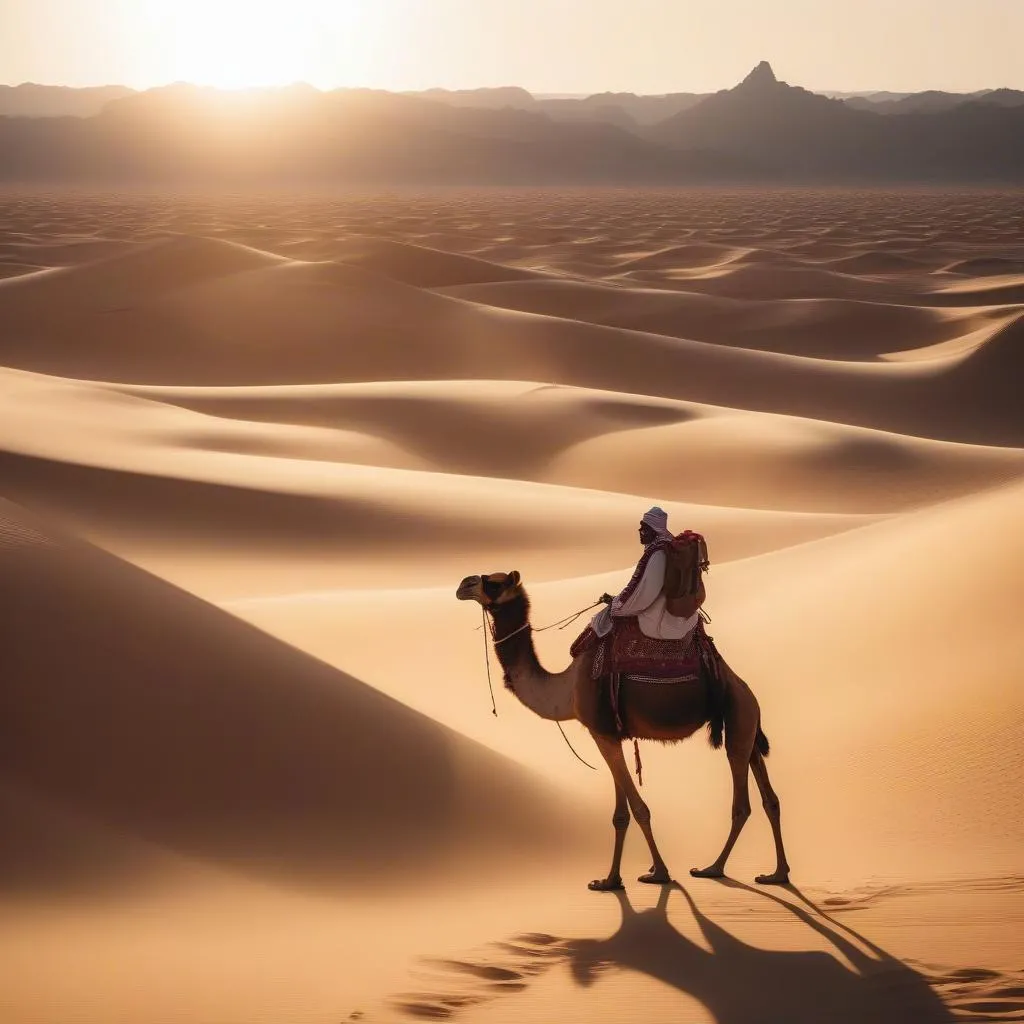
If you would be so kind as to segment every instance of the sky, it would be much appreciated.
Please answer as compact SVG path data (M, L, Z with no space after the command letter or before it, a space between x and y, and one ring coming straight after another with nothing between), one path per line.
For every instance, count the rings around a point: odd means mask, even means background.
M520 85L536 93L711 91L732 86L762 59L770 61L780 79L817 90L967 91L1002 86L1024 88L1024 0L642 0L0 0L0 81L73 85L123 84L140 89L182 80L234 88L305 81L320 88L359 86L397 90Z

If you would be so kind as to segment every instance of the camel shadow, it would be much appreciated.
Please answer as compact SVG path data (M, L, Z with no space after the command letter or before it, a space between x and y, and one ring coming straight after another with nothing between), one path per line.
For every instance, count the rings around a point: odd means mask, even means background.
M789 889L805 906L728 879L719 883L772 900L824 938L847 963L826 951L767 950L745 943L701 912L687 890L676 884L664 887L655 908L637 912L623 892L617 893L623 918L617 932L608 939L569 942L569 967L578 984L590 985L602 970L619 969L643 973L673 987L702 1003L718 1024L818 1024L822 1022L889 1024L940 1024L954 1019L923 976L869 941L825 915L796 889ZM674 928L666 914L671 893L681 892L708 948L697 944Z
M629 971L648 976L701 1003L717 1024L905 1024L950 1024L955 1019L921 974L820 910L798 890L788 887L798 903L728 879L719 883L773 901L827 941L832 950L766 950L744 942L702 913L686 889L675 883L663 887L655 907L637 912L625 892L614 893L622 912L616 933L605 939L560 939L546 935L528 935L492 947L486 956L473 960L432 962L448 979L448 991L404 997L396 1004L405 1013L427 1019L447 1019L472 1006L527 987L531 979L557 965L567 966L576 984L587 988L612 971ZM706 945L695 942L675 928L668 917L669 899L675 891L685 900Z

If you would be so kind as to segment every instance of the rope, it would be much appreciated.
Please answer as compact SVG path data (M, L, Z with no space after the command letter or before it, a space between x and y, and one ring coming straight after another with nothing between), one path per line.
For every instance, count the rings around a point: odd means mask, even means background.
M586 613L604 604L604 601L599 601L566 618L550 625L537 630L537 632L543 632L556 627L561 630L566 628Z
M609 696L615 716L616 725L620 735L626 731L621 715L619 699L622 678L620 673L613 673L610 678L609 685ZM642 787L642 765L637 738L633 739L635 762L635 769L639 786Z
M518 633L528 628L532 628L535 633L545 632L555 628L563 630L589 611L602 605L605 601L599 601L566 618L555 622L543 627L532 627L528 623L508 636L494 642L502 643ZM487 625L486 614L484 611L483 624L475 629L480 630L485 629Z
M576 758L587 767L596 772L597 768L586 761L576 752L564 731L560 722L556 722L564 740Z
M492 703L492 714L497 718L497 712L490 667L489 658L489 651L487 643L486 631L483 638L485 657L485 664L487 672L487 679L490 696ZM481 609L483 620L483 625L486 625L486 611L481 604Z
M496 646L531 627L529 622L500 640L496 639L493 627L488 623L485 606L481 605L482 623L477 629L485 630L483 638L488 687L492 705L492 714L497 718L497 712L490 667L489 650L487 643L487 634L490 633L492 641ZM599 601L567 618L535 630L535 632L542 632L555 628L563 629L586 613L604 602ZM577 760L595 772L597 768L581 757L572 745L564 731L560 722L556 722L560 732L566 744Z
M495 633L493 626L491 628L491 634L492 640L495 646L496 647L528 629L532 628L528 622L511 633L501 639L497 639Z

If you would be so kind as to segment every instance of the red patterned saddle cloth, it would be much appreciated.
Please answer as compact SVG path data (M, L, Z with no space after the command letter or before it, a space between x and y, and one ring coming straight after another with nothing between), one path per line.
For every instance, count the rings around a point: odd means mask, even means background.
M703 620L699 620L695 628L682 640L662 640L648 637L641 631L637 617L615 618L612 633L600 639L589 625L571 646L570 653L573 658L588 650L595 649L592 677L598 679L606 675L616 675L662 682L688 682L700 679L706 648Z

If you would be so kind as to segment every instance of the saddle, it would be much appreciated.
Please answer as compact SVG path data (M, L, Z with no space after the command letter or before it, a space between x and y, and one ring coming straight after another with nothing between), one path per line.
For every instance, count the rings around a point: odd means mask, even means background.
M721 680L719 672L719 656L713 640L705 631L703 619L699 619L691 632L683 640L667 641L649 638L641 632L637 618L619 618L609 636L600 639L589 625L571 646L571 657L593 650L591 677L597 685L598 716L608 734L624 738L633 737L625 722L627 715L622 706L622 683L670 685L697 684L706 686L709 701L713 704L721 703ZM640 777L639 749L636 749L637 771Z
M648 637L640 629L639 621L635 616L615 619L612 631L608 636L600 639L589 625L571 646L570 653L573 658L590 650L594 651L591 675L595 680L605 676L624 676L641 681L668 683L692 682L700 678L702 659L702 638L707 640L701 619L687 636L679 640L664 640Z
M620 695L622 682L665 685L701 683L707 687L712 703L720 701L719 656L712 637L708 636L704 627L706 616L702 613L689 633L679 640L664 640L649 637L641 631L638 617L614 617L611 633L602 638L589 625L569 648L573 659L586 652L592 652L591 678L600 685L598 701L602 716L609 719L609 733L625 737L629 735L623 720ZM686 530L658 548L665 551L667 561L662 593L668 613L679 618L689 618L702 608L706 595L702 577L709 567L707 544L702 535ZM638 579L645 562L641 560L630 586Z

